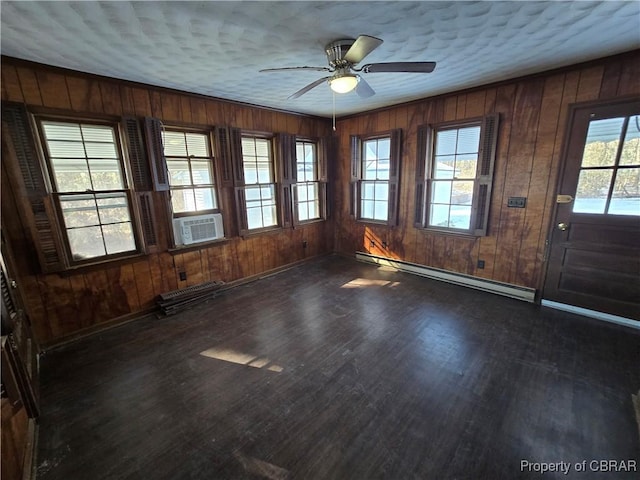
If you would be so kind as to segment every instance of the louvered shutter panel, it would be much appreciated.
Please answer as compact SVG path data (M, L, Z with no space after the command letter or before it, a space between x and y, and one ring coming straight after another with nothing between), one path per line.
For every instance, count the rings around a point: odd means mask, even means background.
M157 191L169 191L169 186L168 171L164 154L164 149L162 139L162 123L158 119L150 117L145 117L144 121L146 144L147 150L149 157L154 189Z
M296 139L295 135L285 134L278 134L277 138L278 148L278 164L280 172L281 182L286 185L289 185L297 182L296 151Z
M351 136L351 158L350 187L349 210L350 217L356 218L357 214L357 201L358 197L357 193L358 187L358 183L361 178L361 139L357 136Z
M475 216L474 223L474 235L483 236L487 235L490 202L497 144L498 132L499 114L495 114L484 117L482 125L478 163L478 170L476 200L474 207Z
M227 187L233 186L233 166L231 148L228 128L222 127L217 127L214 129L215 147L215 152L218 163L220 175L220 186Z
M330 185L328 185L329 177L329 162L336 158L336 142L337 138L333 136L329 136L320 138L318 144L318 180L320 183L319 187L320 191L321 215L322 218L329 218L331 211L331 206L329 192Z
M137 201L145 253L151 253L158 250L158 239L156 231L156 224L154 210L154 201L153 194L154 180L151 171L149 158L146 153L145 144L138 119L134 117L124 117L122 123L127 145L128 156L133 177L133 182Z
M44 273L60 271L66 268L66 264L63 244L59 236L59 228L51 198L46 189L44 176L37 154L29 121L28 112L23 104L3 103L2 108L3 135L3 156L15 157L31 211L27 218L35 244L41 268Z
M277 160L280 180L281 184L280 189L281 200L280 204L282 227L289 228L293 225L293 211L292 186L297 182L297 170L296 139L295 135L285 134L282 133L277 135Z
M390 156L389 179L389 192L388 215L388 225L396 225L398 220L399 187L400 169L401 154L402 132L400 129L392 130L390 142Z
M415 188L415 203L414 226L421 229L424 225L425 208L426 172L427 153L429 150L429 127L425 126L420 126L417 132L417 150Z
M245 185L244 180L243 155L242 154L242 138L241 129L230 127L228 128L229 140L229 149L233 173L233 184L237 187Z
M122 121L123 128L127 145L128 156L133 176L134 189L139 192L147 192L153 190L153 181L148 158L146 154L145 147L138 119L134 117L124 117Z

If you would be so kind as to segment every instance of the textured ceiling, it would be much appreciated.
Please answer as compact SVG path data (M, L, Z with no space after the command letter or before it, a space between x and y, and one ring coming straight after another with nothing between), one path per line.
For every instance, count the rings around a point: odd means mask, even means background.
M353 92L335 96L337 116L353 113L528 74L625 51L640 48L640 2L356 2L25 2L1 1L1 54L61 67L281 109L324 116L332 114L332 92L324 83L296 100L286 100L289 95L325 74L307 71L258 73L259 69L288 66L327 66L324 46L334 40L366 34L385 40L363 63L398 61L437 61L436 70L430 74L400 73L372 73L363 75L377 95L363 100Z

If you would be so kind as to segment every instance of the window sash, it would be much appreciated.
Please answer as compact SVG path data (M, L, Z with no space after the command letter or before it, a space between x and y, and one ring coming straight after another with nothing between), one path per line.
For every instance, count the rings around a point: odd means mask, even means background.
M43 149L51 180L52 195L69 264L89 263L115 257L137 253L140 249L131 193L127 186L127 179L124 167L118 127L113 123L78 120L76 121L42 117L37 119Z
M418 154L416 174L416 202L415 227L454 233L481 236L486 235L493 173L497 143L498 114L492 114L484 117L434 126L423 126L418 129Z
M166 129L164 133L165 141L165 156L168 173L171 197L171 205L174 216L181 216L185 214L219 211L214 164L215 159L211 153L210 139L208 133L171 129Z

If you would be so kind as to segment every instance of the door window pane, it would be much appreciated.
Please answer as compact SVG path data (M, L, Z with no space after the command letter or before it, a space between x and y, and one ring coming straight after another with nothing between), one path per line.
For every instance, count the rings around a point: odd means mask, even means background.
M618 146L625 118L612 118L610 119L596 120L590 122L582 160L582 167L613 166L615 162Z
M606 204L612 177L613 169L605 169L603 170L582 170L580 173L576 195L573 208L573 212L578 213L605 213Z

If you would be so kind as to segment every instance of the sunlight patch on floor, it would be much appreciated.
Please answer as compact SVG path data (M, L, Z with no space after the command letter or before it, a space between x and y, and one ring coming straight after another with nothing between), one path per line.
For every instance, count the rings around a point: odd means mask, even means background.
M262 356L257 356L236 351L236 350L221 348L211 348L199 353L203 356L236 364L244 365L279 373L285 370L279 365L273 364L269 358Z
M357 278L342 285L341 288L364 288L374 286L382 286L395 287L401 284L398 282L393 282L385 280L371 279L361 278Z

